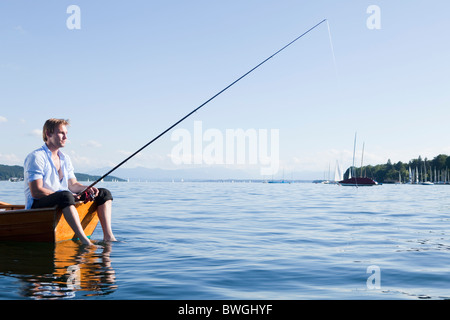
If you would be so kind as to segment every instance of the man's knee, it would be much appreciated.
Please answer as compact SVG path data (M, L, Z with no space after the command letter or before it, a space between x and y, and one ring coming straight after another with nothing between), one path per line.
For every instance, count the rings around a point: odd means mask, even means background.
M69 191L60 191L62 192L58 192L59 196L58 202L58 206L61 208L63 208L67 207L71 205L75 205L75 198L73 194Z
M102 205L109 200L113 200L113 198L111 192L107 189L103 188L99 188L99 193L95 200L97 204L98 205Z

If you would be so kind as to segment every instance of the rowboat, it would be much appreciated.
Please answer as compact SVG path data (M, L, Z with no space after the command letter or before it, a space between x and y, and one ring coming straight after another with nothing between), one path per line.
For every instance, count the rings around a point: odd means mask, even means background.
M54 207L50 208L32 209L26 210L24 205L14 205L0 201L0 241L18 241L41 242L58 242L66 240L76 240L76 235L65 219L61 210ZM86 235L90 238L98 223L97 207L94 202L83 203L78 201L75 206L79 215L80 221Z

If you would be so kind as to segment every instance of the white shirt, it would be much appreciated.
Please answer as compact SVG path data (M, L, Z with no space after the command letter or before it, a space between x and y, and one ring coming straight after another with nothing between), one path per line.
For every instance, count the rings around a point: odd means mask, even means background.
M26 209L30 209L33 203L33 198L28 183L42 178L43 182L43 187L50 190L55 191L53 192L68 190L68 181L73 178L75 178L74 170L69 156L58 150L58 154L60 158L61 166L61 170L63 174L63 178L59 180L59 174L51 158L52 154L45 143L42 147L30 153L26 158L24 162L24 173L26 205Z

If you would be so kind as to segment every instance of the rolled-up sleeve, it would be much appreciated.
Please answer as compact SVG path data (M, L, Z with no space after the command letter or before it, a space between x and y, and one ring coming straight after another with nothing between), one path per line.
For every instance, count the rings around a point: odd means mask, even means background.
M24 165L25 175L27 179L27 182L31 182L39 179L43 179L44 178L44 174L45 160L42 156L42 153L31 153L26 159L24 163Z
M65 155L66 166L67 172L67 179L69 180L76 177L74 173L74 168L72 164L71 160L69 156Z

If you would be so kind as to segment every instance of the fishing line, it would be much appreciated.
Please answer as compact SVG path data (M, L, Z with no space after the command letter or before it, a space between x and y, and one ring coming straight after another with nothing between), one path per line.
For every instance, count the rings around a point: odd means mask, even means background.
M79 195L83 194L90 188L94 186L99 182L109 175L114 171L147 147L169 131L173 128L196 112L211 101L234 85L248 75L272 58L301 38L307 34L327 20L325 19L315 25L290 42L267 58L238 78L223 89L214 95L199 106L190 112L158 135L131 155L117 165L109 171L79 193Z
M327 25L328 29L329 39L333 61L334 66L337 79L339 79L336 60L334 49L334 47L333 45L331 33L329 21L327 19Z

